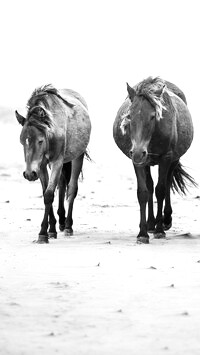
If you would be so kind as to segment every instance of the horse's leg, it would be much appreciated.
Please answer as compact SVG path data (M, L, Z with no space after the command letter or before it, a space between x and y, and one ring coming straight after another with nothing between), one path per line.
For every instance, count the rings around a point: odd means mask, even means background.
M45 210L43 220L41 224L41 229L39 233L38 242L39 243L48 243L48 232L47 234L48 226L48 220L49 214L52 219L52 213L53 211L52 206L54 198L54 195L55 189L59 181L63 163L62 159L61 159L57 161L52 163L51 168L51 175L49 180L48 185L44 193L44 198ZM53 222L52 224L52 231L53 229ZM55 228L55 223L54 226Z
M169 160L165 160L160 163L159 168L159 174L158 183L156 187L155 192L157 200L157 210L156 223L156 227L154 235L155 238L164 238L165 234L163 226L163 217L162 213L163 209L163 202L166 196L167 186L167 178L170 165L170 161Z
M176 161L172 163L169 169L167 177L167 182L166 191L165 204L163 220L163 224L164 230L167 230L171 228L172 224L172 211L170 194L171 192L171 183L174 169L178 163L178 161Z
M58 210L57 212L59 216L59 225L60 231L64 231L65 227L65 213L64 202L65 198L66 188L69 183L71 175L71 167L72 163L70 161L69 163L63 164L63 166L59 184L59 201Z
M84 154L82 154L82 155L72 161L72 165L71 176L67 191L67 195L68 209L67 217L65 223L65 234L68 235L72 235L73 233L72 224L73 226L73 221L72 217L73 207L74 200L77 194L78 190L78 178L81 171L83 162Z
M140 231L137 237L137 241L143 243L149 243L149 236L147 232L146 212L146 205L148 201L148 191L146 183L146 173L145 168L139 167L134 166L137 179L137 194L138 200L140 207L140 223L139 228L140 226Z
M151 176L150 166L146 166L146 183L149 195L148 196L148 214L147 227L149 232L154 232L155 228L155 225L156 221L154 216L153 205L153 199L154 185L153 180Z
M57 238L57 234L55 226L56 225L56 221L53 210L53 206L51 206L49 213L49 226L48 237L53 238ZM48 185L49 179L47 168L46 166L42 167L41 166L40 175L40 179L42 186L43 194L43 196L46 190Z
M53 209L53 206L51 206L49 214L49 224L48 237L51 238L55 238L56 240L57 236L56 225L56 220Z

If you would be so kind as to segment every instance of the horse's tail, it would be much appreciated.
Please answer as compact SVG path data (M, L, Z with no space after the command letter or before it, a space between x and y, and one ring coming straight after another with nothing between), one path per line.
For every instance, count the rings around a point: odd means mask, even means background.
M171 187L173 192L177 191L179 193L186 194L187 190L188 190L187 187L189 186L193 186L197 187L199 185L195 182L194 178L189 175L183 168L182 164L179 161L173 172L172 180L171 183Z
M88 161L93 162L93 161L89 154L88 150L87 149L84 153L84 159L85 157ZM81 175L80 173L81 177L81 181L83 181L84 177L83 175L83 171L81 168Z
M84 156L88 161L92 162L93 161L89 154L88 150L86 150L84 154Z

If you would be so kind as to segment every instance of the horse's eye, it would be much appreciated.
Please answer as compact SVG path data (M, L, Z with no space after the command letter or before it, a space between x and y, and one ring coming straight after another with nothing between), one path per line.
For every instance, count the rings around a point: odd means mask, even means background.
M41 140L37 143L41 146L43 142L43 140Z
M156 119L155 118L155 114L152 114L150 118L150 120Z

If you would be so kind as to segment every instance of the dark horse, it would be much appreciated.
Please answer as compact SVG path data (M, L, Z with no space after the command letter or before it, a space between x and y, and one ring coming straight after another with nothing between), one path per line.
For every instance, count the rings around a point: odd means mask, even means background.
M149 243L149 238L148 231L154 232L154 238L161 238L165 236L164 230L170 229L172 223L172 211L170 197L170 188L174 189L185 194L187 179L191 183L195 184L194 180L185 171L179 161L180 157L185 154L190 146L193 139L193 128L191 116L187 106L185 95L177 86L158 77L154 78L150 77L131 88L127 83L128 97L120 108L114 123L113 132L115 142L125 155L131 159L133 163L137 179L137 194L140 207L140 230L137 238L138 242ZM158 165L159 169L158 183L155 189L157 201L157 214L155 219L153 209L153 194L154 188L150 170L151 165ZM146 207L148 201L148 219L146 219ZM163 203L165 199L165 206L163 212Z
M38 243L48 243L48 237L57 237L56 226L56 220L54 216L53 207L54 193L57 185L59 189L59 205L58 210L60 230L65 230L65 234L73 234L72 223L73 225L72 215L73 205L78 189L78 178L82 168L83 160L90 137L91 125L85 100L76 92L68 89L58 90L51 85L47 85L35 90L29 100L27 105L28 109L26 118L22 116L16 111L16 116L18 121L23 127L20 138L24 151L26 165L26 169L23 174L26 179L32 181L40 179L42 185L45 208L44 216L38 238ZM64 201L66 189L67 189L68 211L66 219L65 217ZM50 178L47 169L48 164L51 170Z

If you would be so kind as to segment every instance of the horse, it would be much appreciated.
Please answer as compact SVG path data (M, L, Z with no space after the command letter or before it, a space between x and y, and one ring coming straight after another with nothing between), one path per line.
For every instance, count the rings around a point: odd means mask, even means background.
M194 179L186 172L180 162L180 158L184 155L192 143L193 137L193 127L191 115L188 109L186 99L184 93L175 85L159 77L149 77L132 87L127 83L128 96L119 109L113 125L113 135L115 142L119 148L126 156L132 160L137 180L137 195L140 208L140 216L139 233L137 237L137 243L149 243L149 236L148 232L154 232L154 238L164 238L168 229L172 226L172 211L170 195L170 190L185 194L187 189L187 183L192 184L196 186ZM154 183L151 174L151 166L158 165L158 182L155 189L155 193L157 201L157 214L154 218L153 203ZM148 203L148 217L145 211ZM165 200L164 212L162 208Z
M23 174L24 178L30 181L34 181L39 178L42 186L44 205L44 214L37 242L40 243L48 243L50 237L57 238L56 223L56 219L54 215L53 206L54 196L56 187L58 187L59 193L59 198L58 211L60 231L64 231L66 235L72 235L73 231L72 227L73 223L72 215L74 200L77 194L78 188L78 179L82 169L84 156L88 157L87 148L89 142L91 130L91 125L86 102L80 94L70 89L57 89L49 83L34 90L27 104L27 113L25 118L15 110L16 117L19 123L23 126L20 136L20 141L23 146L26 165L26 168ZM67 216L65 218L65 208L64 206L65 194L67 194L68 207ZM50 175L47 168L50 167Z

